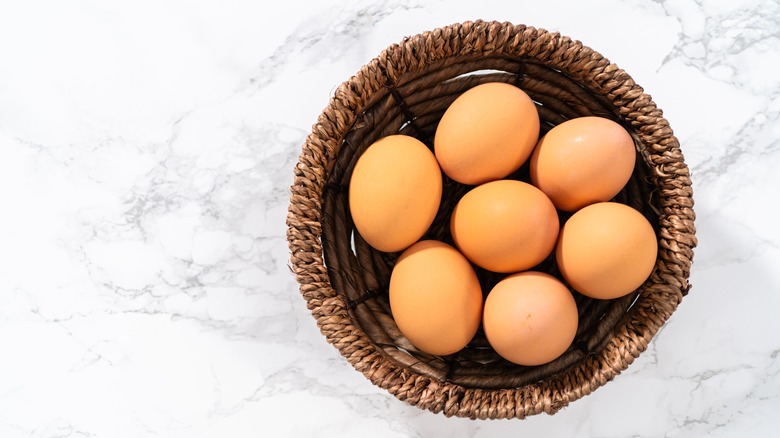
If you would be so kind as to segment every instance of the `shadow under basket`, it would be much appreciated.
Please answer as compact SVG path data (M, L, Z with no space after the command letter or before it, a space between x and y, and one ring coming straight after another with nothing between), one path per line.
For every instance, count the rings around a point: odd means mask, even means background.
M306 140L296 167L287 219L291 264L302 294L323 335L364 376L399 399L432 412L468 418L520 418L541 413L551 414L609 382L636 359L689 291L688 278L696 241L691 180L676 137L654 102L628 74L591 49L568 37L523 25L478 21L456 24L417 35L389 47L338 88ZM658 259L651 275L637 291L622 298L607 301L590 299L574 292L579 311L579 328L574 342L561 357L543 366L527 367L506 362L491 349L481 330L463 351L444 357L427 355L414 348L399 331L391 316L387 289L392 268L399 254L378 252L365 243L356 232L349 213L348 188L352 169L359 156L377 139L399 133L416 137L432 148L434 132L444 111L462 92L484 82L506 82L520 87L536 102L543 133L570 118L592 115L613 119L626 128L635 140L637 159L634 174L625 188L613 199L639 210L653 224L659 243ZM445 177L443 197L438 215L425 237L452 243L448 225L452 208L469 188ZM477 270L485 294L502 277ZM559 276L553 255L535 269ZM509 177L528 181L527 164Z

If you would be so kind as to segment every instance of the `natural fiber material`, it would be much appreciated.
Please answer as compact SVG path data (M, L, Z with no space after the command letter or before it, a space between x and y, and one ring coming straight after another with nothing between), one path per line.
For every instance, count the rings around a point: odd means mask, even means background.
M300 285L300 291L323 334L353 366L375 384L415 406L448 415L472 418L520 418L545 412L551 414L609 382L637 358L687 293L689 272L696 242L691 181L679 145L662 113L630 76L599 54L573 39L531 27L506 23L477 21L453 25L411 37L386 49L339 88L308 136L297 164L287 220L292 269ZM554 362L533 368L514 365L499 357L488 345L481 331L463 351L447 357L430 356L415 349L400 333L390 314L387 292L390 273L399 254L385 254L372 249L356 233L349 214L347 190L352 168L360 154L377 139L397 132L414 136L431 146L434 132L445 109L458 95L477 84L494 81L510 82L525 90L537 103L543 132L570 118L595 114L618 121L633 135L637 149L637 167L629 183L615 199L638 209L653 223L659 240L659 257L652 275L636 293L613 301L593 300L575 293L581 321L573 347ZM450 242L449 215L458 199L470 188L446 179L440 212L426 237ZM485 292L502 277L481 269L478 273ZM557 274L554 257L549 257L538 269ZM527 180L527 165L510 177Z

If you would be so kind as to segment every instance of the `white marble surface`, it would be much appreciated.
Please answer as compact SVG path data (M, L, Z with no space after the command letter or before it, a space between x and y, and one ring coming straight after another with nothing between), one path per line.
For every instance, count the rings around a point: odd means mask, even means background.
M285 437L710 436L777 436L780 425L780 236L776 198L780 189L780 3L773 1L666 0L513 2L490 0L446 2L442 0L263 2L251 0L207 1L0 1L0 313L0 437ZM583 41L626 69L654 98L674 127L693 172L699 240L689 295L643 356L611 383L554 416L542 415L525 420L481 422L435 415L401 403L354 371L320 335L289 271L284 222L293 167L305 136L336 87L389 44L426 29L475 18L504 20L556 30Z

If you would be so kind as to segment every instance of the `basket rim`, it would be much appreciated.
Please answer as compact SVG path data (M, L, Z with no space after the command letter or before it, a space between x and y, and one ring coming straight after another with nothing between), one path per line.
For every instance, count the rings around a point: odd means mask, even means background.
M287 219L291 267L307 305L325 338L359 371L374 384L412 405L448 416L475 418L520 418L541 413L553 414L570 403L591 393L625 370L647 347L649 342L671 315L690 287L688 280L696 241L691 180L679 144L662 112L640 86L624 71L598 53L578 41L547 30L504 22L476 20L453 24L408 37L384 50L339 87L307 137L295 168ZM595 355L584 357L564 372L537 383L517 388L492 390L471 388L431 378L399 365L386 356L352 320L349 314L349 302L332 287L323 259L321 204L326 182L344 138L379 91L423 72L431 63L446 62L455 56L506 57L544 64L571 77L591 92L604 98L618 109L622 120L634 129L643 147L640 151L659 188L660 207L659 260L666 254L649 281L642 287L632 315L622 321L607 346Z

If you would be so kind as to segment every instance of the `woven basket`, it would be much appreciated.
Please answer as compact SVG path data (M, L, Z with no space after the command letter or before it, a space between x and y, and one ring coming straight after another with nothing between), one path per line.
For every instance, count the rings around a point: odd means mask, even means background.
M522 418L544 412L551 414L607 383L632 363L676 308L689 289L689 271L696 242L691 181L679 145L662 113L628 74L577 40L528 26L478 21L452 25L408 38L388 48L340 86L308 136L296 167L287 221L291 264L302 294L322 333L357 370L378 386L412 405L448 416L475 418ZM654 226L659 242L659 257L650 278L633 294L611 301L594 300L574 293L580 313L579 329L573 345L559 358L544 366L526 367L512 364L498 356L489 346L481 330L463 351L447 357L430 356L417 350L400 333L390 314L387 289L390 273L399 254L382 253L369 247L355 231L349 212L347 190L352 169L359 155L375 140L397 132L413 136L430 146L438 123L447 106L464 91L480 83L498 81L516 84L536 101L544 133L553 126L573 117L596 115L612 119L623 125L634 137L638 161L629 184L614 200L640 210ZM449 216L456 202L469 188L445 178L441 209L425 237L452 243L448 228ZM479 269L483 290L489 290L501 277ZM536 268L558 275L553 256ZM509 178L528 180L527 164Z

